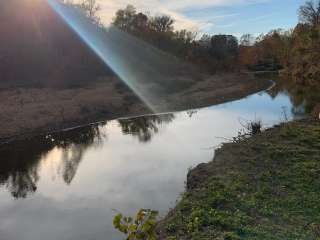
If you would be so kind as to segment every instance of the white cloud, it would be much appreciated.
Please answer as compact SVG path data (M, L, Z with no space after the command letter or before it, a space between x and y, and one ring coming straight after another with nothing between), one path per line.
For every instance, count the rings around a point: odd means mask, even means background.
M181 28L185 28L193 30L197 29L201 30L206 29L214 24L214 21L209 21L205 16L198 18L192 18L185 15L184 12L185 10L202 9L210 7L227 6L237 5L242 4L248 4L259 3L269 1L267 0L97 0L101 7L99 14L104 23L109 24L112 20L117 10L124 7L129 4L134 5L138 11L147 12L153 15L164 14L172 16L175 20L175 25L178 29ZM222 17L228 17L228 13L226 16L219 16ZM214 19L214 16L209 16L213 19Z

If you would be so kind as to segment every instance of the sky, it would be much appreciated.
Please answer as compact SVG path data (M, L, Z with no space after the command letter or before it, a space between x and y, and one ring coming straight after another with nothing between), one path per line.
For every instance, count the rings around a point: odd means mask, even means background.
M266 33L271 30L279 28L288 29L292 28L297 24L298 20L297 11L300 6L305 3L305 0L97 0L101 7L99 14L106 25L111 22L114 15L117 10L124 7L129 4L134 5L139 11L153 15L165 14L171 16L176 20L175 25L177 29L186 28L200 33L217 34L221 33L226 34L232 34L236 36L240 36L245 33L250 33L257 36L262 33Z

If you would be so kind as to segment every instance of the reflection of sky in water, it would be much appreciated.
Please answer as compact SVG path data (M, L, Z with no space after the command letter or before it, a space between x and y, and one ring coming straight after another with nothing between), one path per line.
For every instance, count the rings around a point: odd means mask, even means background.
M157 124L159 132L153 135L149 142L140 142L136 136L123 134L119 122L115 121L108 122L106 126L100 128L104 134L102 144L85 148L81 161L76 167L76 174L69 186L62 179L62 149L54 148L45 155L38 166L39 181L37 183L37 191L26 198L14 200L4 185L0 190L0 226L1 240L34 240L115 239L123 239L112 228L112 218L115 214L114 208L126 214L132 214L140 208L150 208L159 210L164 214L173 206L175 201L183 190L188 167L210 161L214 154L211 148L218 145L223 141L220 137L230 138L236 135L241 126L239 118L250 120L256 117L261 119L268 125L280 122L282 106L287 106L290 112L291 105L287 96L281 95L272 100L270 96L264 93L254 95L242 100L217 106L201 109L190 118L186 112L176 113L172 122ZM82 149L78 143L68 147L76 150Z
M272 100L272 99L269 94L263 93L261 93L259 94L252 95L242 100L232 102L220 105L216 107L216 106L210 107L213 109L226 108L230 111L235 111L242 115L244 113L252 114L252 112L256 113L265 114L272 114L273 116L278 115L278 117L281 113L282 106L292 107L289 99L286 95L280 94Z

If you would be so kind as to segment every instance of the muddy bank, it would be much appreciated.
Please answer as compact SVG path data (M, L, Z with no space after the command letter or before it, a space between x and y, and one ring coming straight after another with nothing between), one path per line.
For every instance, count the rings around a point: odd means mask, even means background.
M214 160L209 163L200 165L189 172L187 182L186 191L177 205L160 224L161 239L209 239L318 239L320 235L320 210L318 202L320 195L319 182L320 164L320 121L308 119L280 125L250 138L237 143L228 143L216 151Z
M125 117L143 114L151 113L149 109L131 92L118 85L118 82L113 79L102 79L100 81L85 87L79 88L64 89L44 88L25 88L0 90L0 123L1 127L0 132L0 141L3 142L19 136L21 137L32 134L37 134L60 130L99 121L108 120L120 117ZM251 75L245 74L226 74L224 75L206 76L198 81L191 80L184 77L180 84L185 85L187 83L191 86L178 88L183 90L179 91L174 89L170 91L156 103L156 107L167 112L207 106L221 103L242 98L258 91L265 89L270 85L270 81L255 78Z

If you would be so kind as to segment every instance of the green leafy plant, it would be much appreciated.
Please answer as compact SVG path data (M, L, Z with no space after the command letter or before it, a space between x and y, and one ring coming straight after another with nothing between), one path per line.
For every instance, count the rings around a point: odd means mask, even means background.
M157 236L155 230L156 225L157 221L158 212L148 209L140 209L136 215L135 219L130 217L126 217L121 214L115 215L113 222L114 227L122 233L123 233L127 236L126 240L156 240Z

